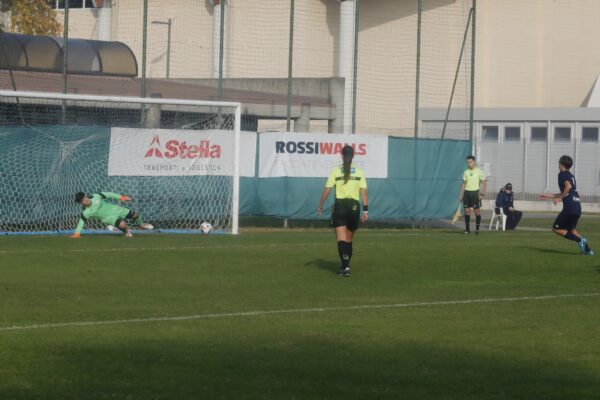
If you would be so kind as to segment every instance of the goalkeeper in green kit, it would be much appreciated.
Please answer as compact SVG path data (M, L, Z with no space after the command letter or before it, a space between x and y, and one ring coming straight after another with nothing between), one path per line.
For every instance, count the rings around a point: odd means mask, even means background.
M153 229L152 224L144 223L137 212L105 200L132 201L129 197L110 192L100 192L89 197L82 192L75 194L75 202L81 204L83 208L79 222L74 234L70 237L78 239L87 221L91 219L97 219L108 226L112 226L119 229L124 232L126 237L131 237L132 233L127 221L144 229Z

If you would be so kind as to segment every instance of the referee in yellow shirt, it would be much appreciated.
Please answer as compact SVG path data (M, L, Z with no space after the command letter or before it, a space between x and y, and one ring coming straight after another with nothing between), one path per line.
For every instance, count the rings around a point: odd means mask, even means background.
M466 158L467 168L464 172L460 193L460 202L463 204L465 212L465 223L466 227L465 234L470 234L470 216L471 208L475 209L476 219L476 230L475 234L479 234L481 219L480 206L481 208L481 200L484 196L486 189L486 180L484 173L476 166L475 157L471 155Z
M342 148L342 164L334 168L330 174L322 193L317 211L320 214L332 188L335 188L335 201L332 212L331 221L335 230L338 246L338 251L341 262L340 276L350 277L350 262L353 251L353 237L361 222L365 222L368 218L368 199L366 178L362 170L352 164L354 149L347 145ZM360 201L362 197L362 216Z

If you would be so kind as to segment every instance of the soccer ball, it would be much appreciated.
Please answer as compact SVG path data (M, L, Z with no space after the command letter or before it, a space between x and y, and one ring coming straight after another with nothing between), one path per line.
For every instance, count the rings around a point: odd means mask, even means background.
M114 233L120 233L120 230L114 226L112 225L107 225L107 227L106 227L109 232Z
M200 226L200 230L203 234L207 234L211 232L213 228L211 224L208 222L203 222Z

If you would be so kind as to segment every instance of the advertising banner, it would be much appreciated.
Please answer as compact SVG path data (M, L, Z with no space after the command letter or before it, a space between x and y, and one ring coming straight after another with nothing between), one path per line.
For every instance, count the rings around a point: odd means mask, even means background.
M108 171L108 176L189 176L200 175L229 176L233 175L234 161L234 131L222 130L196 130L117 128L112 128L111 132ZM252 177L255 173L256 143L256 133L242 132L240 142L240 175Z
M354 164L359 168L363 169L367 178L386 178L388 174L388 137L361 135L319 134L273 133L260 134L259 155L259 178L280 177L327 177L333 167L341 164L341 150L345 144L353 146L355 150Z

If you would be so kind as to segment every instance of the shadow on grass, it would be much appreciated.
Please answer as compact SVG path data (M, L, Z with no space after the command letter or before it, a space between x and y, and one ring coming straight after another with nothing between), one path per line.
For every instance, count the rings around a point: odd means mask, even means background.
M340 263L338 262L334 262L330 260L327 260L320 258L310 261L305 263L305 266L316 267L320 269L328 271L337 275L340 271Z
M551 254L577 255L576 256L580 255L578 252L574 251L567 251L559 250L551 248L547 248L526 246L521 246L522 248L530 250L534 250L539 252Z
M479 352L465 349L406 342L399 338L388 340L349 341L342 335L312 335L304 338L301 333L281 335L265 333L252 336L239 335L162 337L147 334L106 344L106 336L72 346L64 343L35 356L26 367L21 362L17 380L0 382L0 399L29 399L186 399L401 399L422 400L438 399L509 400L532 399L558 400L571 399L595 399L600 389L600 381L591 371L551 358L541 360L533 354L529 360L526 356L504 355L490 347Z

